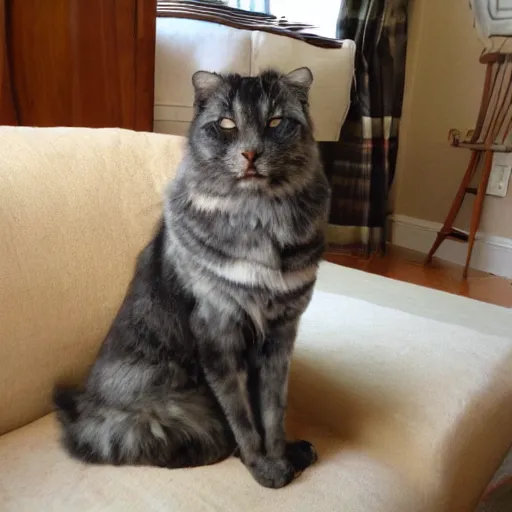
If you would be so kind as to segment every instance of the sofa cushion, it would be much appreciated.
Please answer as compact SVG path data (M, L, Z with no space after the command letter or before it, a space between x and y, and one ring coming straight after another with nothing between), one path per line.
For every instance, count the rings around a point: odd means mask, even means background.
M296 511L323 512L339 510L345 512L418 512L422 509L414 492L399 473L385 463L365 455L363 450L350 447L343 449L343 440L324 428L307 424L307 420L295 418L291 422L300 425L295 432L312 440L320 451L321 459L314 468L307 471L291 485L278 491L266 489L258 485L238 460L233 458L213 466L182 470L172 470L143 467L87 466L70 459L59 445L55 417L50 415L27 426L0 437L0 511L5 512L32 512L36 510L58 512L149 512L251 512L262 511L289 512Z
M421 489L427 509L435 512L472 510L512 443L512 310L484 305L468 299L445 300L445 293L434 292L440 307L448 305L454 321L444 322L344 295L354 288L377 296L379 283L389 303L393 304L394 281L324 263L313 299L301 322L290 383L290 400L293 406L300 407L312 417L335 428L345 440L345 447L361 447L366 455L386 463L404 476L410 489ZM481 314L489 313L488 322L504 320L509 328L506 337L485 334L481 329L458 325L458 321L472 311L477 312L481 305ZM404 297L401 301L427 305L431 290L399 282ZM322 291L336 284L337 293Z
M172 471L150 468L125 468L85 466L69 458L58 444L56 423L52 415L0 437L0 510L32 510L37 506L53 510L124 510L229 511L305 510L312 511L341 510L349 512L402 512L471 510L509 446L512 438L512 340L457 325L419 316L344 295L322 291L341 279L348 289L374 289L376 296L387 289L390 303L397 283L324 263L320 272L319 286L301 324L291 378L289 428L290 437L310 439L316 445L321 460L289 487L275 492L260 488L236 459L229 460L213 467ZM468 300L451 301L437 291L438 302L451 305L452 314L459 318L479 304ZM404 294L420 305L427 302L430 291L408 285ZM509 320L511 312L482 305L482 311L493 314Z

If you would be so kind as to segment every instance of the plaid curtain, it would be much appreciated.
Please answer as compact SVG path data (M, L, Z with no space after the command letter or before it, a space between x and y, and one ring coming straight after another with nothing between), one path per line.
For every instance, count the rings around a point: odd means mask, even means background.
M355 76L350 109L345 123L341 130L339 142L321 144L326 171L331 183L333 192L328 239L330 248L353 253L369 253L378 248L385 249L388 194L394 176L397 154L399 122L403 95L407 32L407 0L342 0L337 29L337 38L354 40L357 44L355 67Z

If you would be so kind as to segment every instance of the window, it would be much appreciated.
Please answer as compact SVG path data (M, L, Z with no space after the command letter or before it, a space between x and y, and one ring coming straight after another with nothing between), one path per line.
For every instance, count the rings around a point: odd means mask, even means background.
M322 0L308 1L286 0L270 0L271 13L279 17L284 16L291 21L303 22L312 24L318 27L317 33L327 37L335 37L338 15L340 10L341 0Z
M312 1L298 0L227 0L229 6L252 11L256 11L270 13L278 17L284 16L291 21L309 23L318 27L318 29L313 31L327 37L335 37L338 16L342 0L316 0Z

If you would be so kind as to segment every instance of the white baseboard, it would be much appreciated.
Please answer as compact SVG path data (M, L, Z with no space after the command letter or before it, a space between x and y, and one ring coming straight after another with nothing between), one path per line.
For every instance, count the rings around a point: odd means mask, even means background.
M477 233L470 266L473 268L512 279L512 239L486 235L482 233ZM392 215L392 244L411 249L427 254L431 247L442 224L400 215ZM464 265L467 251L467 244L445 239L436 253L436 257L455 263Z

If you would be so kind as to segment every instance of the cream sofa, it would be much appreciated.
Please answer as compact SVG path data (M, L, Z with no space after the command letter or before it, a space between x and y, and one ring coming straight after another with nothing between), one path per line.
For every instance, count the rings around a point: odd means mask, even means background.
M59 434L50 403L51 388L57 380L81 382L120 303L132 273L135 256L147 240L160 213L162 189L181 158L182 138L115 130L0 128L0 511L162 511L191 512L322 511L362 512L471 511L512 441L512 311L323 263L315 296L302 322L292 374L289 422L289 435L311 439L318 448L320 461L289 486L276 492L258 486L236 458L206 468L171 470L141 467L87 466L70 459L57 442Z

